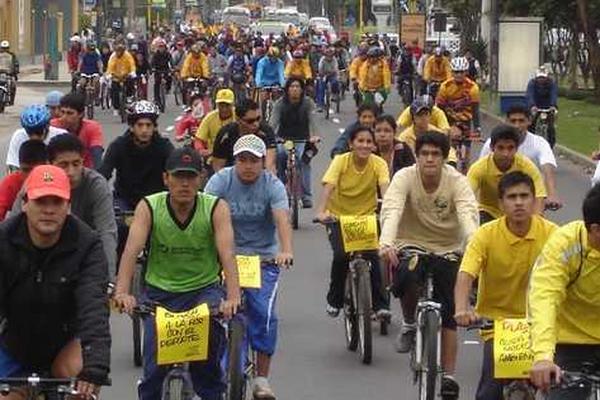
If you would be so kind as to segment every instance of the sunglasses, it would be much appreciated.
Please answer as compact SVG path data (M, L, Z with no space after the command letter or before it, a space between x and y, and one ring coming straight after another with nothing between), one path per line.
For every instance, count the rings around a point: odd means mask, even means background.
M242 118L241 120L246 123L249 124L253 124L261 121L261 116L259 116L253 119L246 119Z

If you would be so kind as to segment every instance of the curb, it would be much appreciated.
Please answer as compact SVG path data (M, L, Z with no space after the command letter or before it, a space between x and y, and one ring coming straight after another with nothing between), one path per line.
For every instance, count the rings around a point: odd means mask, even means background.
M554 150L560 155L564 157L577 164L583 165L585 167L592 168L596 168L596 163L593 159L586 155L578 152L559 144L556 144ZM481 113L490 118L503 124L505 121L496 115L486 110L481 109Z
M67 80L20 80L18 82L18 86L27 87L39 87L50 86L69 87L70 89L71 82Z

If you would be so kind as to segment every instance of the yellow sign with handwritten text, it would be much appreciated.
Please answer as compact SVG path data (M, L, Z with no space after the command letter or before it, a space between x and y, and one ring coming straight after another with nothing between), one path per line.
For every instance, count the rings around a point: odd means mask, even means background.
M340 225L342 238L345 252L349 252L369 250L374 250L378 249L378 234L377 219L375 215L368 215L364 216L340 216Z
M507 319L495 321L494 326L494 342L495 378L502 379L514 379L527 378L533 363L533 356L530 345L530 336L529 325L526 319Z
M157 357L157 365L165 365L194 361L202 361L208 359L208 348L210 328L210 312L207 304L201 304L196 307L187 311L178 313L169 311L161 307L156 308Z
M261 262L259 256L249 256L237 255L236 258L238 269L240 287L245 288L254 288L258 289L261 288Z

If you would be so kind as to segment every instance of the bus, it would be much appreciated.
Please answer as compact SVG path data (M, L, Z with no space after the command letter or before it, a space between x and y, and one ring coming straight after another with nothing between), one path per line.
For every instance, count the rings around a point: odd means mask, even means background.
M393 17L393 4L392 0L371 0L371 11L376 19L377 32L386 32L389 30L389 26L392 25Z
M298 27L300 22L300 17L299 13L296 9L290 8L285 8L281 9L276 9L274 18L279 21L286 24L293 24Z
M251 15L250 11L246 7L238 6L233 6L231 7L227 7L223 10L222 17L223 24L229 24L233 23L237 26L244 27L250 26L251 22Z

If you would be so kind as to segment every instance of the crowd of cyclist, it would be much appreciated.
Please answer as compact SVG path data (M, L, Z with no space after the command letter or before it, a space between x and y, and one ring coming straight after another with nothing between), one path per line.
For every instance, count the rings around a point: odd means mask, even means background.
M534 359L532 382L546 391L560 375L560 368L575 369L582 361L598 362L598 292L594 284L600 261L600 189L596 184L583 201L583 220L558 227L544 218L544 210L561 208L555 180L556 161L549 142L529 132L533 108L557 107L553 90L535 88L548 74L540 68L529 90L532 103L510 107L504 123L493 129L477 160L469 167L472 140L480 138L478 65L471 55L449 57L442 49L423 50L415 43L396 47L376 36L364 36L354 52L346 38L330 44L317 35L284 36L278 40L226 29L215 35L193 30L184 36L161 30L149 42L131 34L99 44L74 35L67 64L74 75L72 93L49 92L45 105L27 106L21 115L21 127L11 138L7 158L9 173L0 183L0 219L10 215L0 226L0 315L5 320L0 347L0 376L20 376L38 370L59 377L78 376L80 393L91 397L107 382L110 366L108 283L115 280L114 303L131 314L140 301L157 302L176 312L205 302L218 307L227 319L236 314L243 300L250 344L258 352L257 375L252 387L254 399L276 399L268 379L277 339L276 299L280 267L290 267L294 259L285 171L287 152L281 142L295 140L304 209L313 207L310 164L321 135L315 112L323 109L326 89L341 97L342 85L354 91L358 118L340 136L331 151L332 160L323 177L321 196L315 207L316 219L326 222L344 215L374 215L380 198L381 248L370 256L374 317L382 319L392 316L378 265L383 262L395 271L390 291L401 301L403 321L395 346L403 354L414 346L419 268L410 271L399 250L414 245L437 255L435 297L442 305L442 394L445 399L458 399L459 386L454 377L457 355L457 325L468 326L480 319L530 318ZM112 82L112 104L118 111L121 86L130 98L126 129L111 144L104 144L101 124L84 118L86 97L77 90L85 76L95 77L94 85ZM225 347L224 329L215 325L208 359L190 372L201 399L222 399L225 386L221 360ZM176 139L186 144L178 149L157 131L160 108L156 103L163 78L168 92L180 85L188 109L176 124ZM165 370L156 364L155 321L145 319L144 371L138 394L143 400L159 399ZM334 318L342 309L348 260L328 231L334 250L326 310ZM494 379L491 335L487 332L477 399L502 399L502 383ZM263 260L261 289L241 289L236 270L235 255L258 255ZM396 75L398 85L410 84L404 108L397 120L382 112ZM130 292L138 254L147 249L144 299L136 299ZM550 399L578 399L590 388L564 390L553 388ZM116 213L134 213L130 228L117 221ZM467 299L477 279L477 304L473 310ZM131 92L153 81L152 95ZM462 254L462 261L442 257L450 253ZM203 90L195 91L195 79L203 81ZM107 182L114 177L114 190Z

